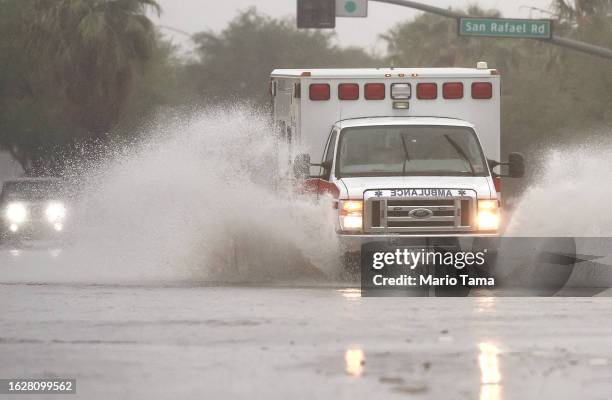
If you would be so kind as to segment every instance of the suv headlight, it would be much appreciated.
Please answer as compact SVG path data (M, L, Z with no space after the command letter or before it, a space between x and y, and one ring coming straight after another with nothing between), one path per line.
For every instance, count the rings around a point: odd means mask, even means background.
M478 216L477 221L479 230L486 231L491 231L498 230L500 222L500 215L499 204L498 200L478 200Z
M340 200L339 203L339 207L340 227L342 231L359 231L363 229L363 201L359 200Z
M57 223L61 222L65 219L66 215L66 210L65 206L61 203L54 202L48 204L45 213L47 220L51 223Z
M10 224L20 224L26 221L28 213L26 206L22 203L10 203L7 207L5 213L6 218Z

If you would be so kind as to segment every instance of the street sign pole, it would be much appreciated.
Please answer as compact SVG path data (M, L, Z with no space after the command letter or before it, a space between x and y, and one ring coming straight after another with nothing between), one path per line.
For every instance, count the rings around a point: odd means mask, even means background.
M604 58L612 59L612 49L594 45L567 38L554 35L551 29L551 35L549 39L544 39L548 43ZM368 0L373 1L401 6L416 9L427 12L458 20L462 18L471 18L468 15L450 10L424 4L409 0Z

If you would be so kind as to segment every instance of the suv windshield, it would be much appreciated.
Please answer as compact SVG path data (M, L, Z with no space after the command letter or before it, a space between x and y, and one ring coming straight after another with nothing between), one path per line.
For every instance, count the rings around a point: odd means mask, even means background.
M357 127L344 129L341 134L336 172L338 177L379 176L486 176L487 169L481 148L472 129L465 127L441 126L377 126L375 127Z
M53 199L62 196L62 189L60 183L56 181L15 181L13 182L7 182L3 185L2 192L2 201L20 200L25 201L37 201Z

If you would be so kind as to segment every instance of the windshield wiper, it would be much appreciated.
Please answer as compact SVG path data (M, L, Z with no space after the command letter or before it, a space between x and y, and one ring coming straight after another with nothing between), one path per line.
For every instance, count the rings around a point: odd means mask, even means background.
M404 134L399 135L401 136L402 145L405 153L405 159L403 163L402 172L402 176L405 176L406 174L406 170L407 164L410 160L408 149L406 143Z
M475 169L471 161L462 148L452 139L446 134L444 136L446 140L450 143L457 152L463 159L463 160L467 162L470 168L471 172L473 176L477 176L476 175Z

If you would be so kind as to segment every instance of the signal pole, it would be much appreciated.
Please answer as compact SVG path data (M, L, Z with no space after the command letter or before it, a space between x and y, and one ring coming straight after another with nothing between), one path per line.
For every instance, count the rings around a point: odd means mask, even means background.
M298 28L330 29L335 27L336 10L335 5L337 0L297 0L297 14ZM535 38L535 40L540 40L551 44L607 59L612 59L612 49L599 46L568 38L555 35L550 28L549 35L545 38ZM365 4L367 9L367 1L372 1L400 6L415 9L453 19L459 21L470 16L462 13L409 0L366 0ZM552 21L546 20L549 26L552 26ZM355 7L356 1L351 1L353 8ZM524 20L527 21L538 21L536 20Z
M543 41L562 47L568 48L592 55L608 59L612 59L612 49L590 44L569 38L558 36L553 34L551 38ZM468 17L468 15L450 10L424 4L409 0L370 0L375 2L391 4L420 10L431 13L454 19L459 19L464 17Z

